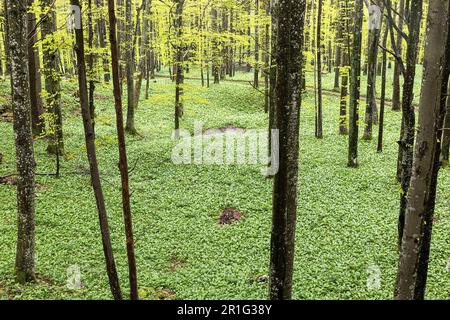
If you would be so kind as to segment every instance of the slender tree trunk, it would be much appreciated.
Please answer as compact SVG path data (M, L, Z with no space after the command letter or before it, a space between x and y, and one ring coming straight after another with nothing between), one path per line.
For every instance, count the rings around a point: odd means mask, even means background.
M393 85L392 109L392 110L397 111L401 111L400 90L400 75L401 73L399 63L396 61L394 66ZM398 19L398 26L399 30L403 31L403 27L404 23L403 17L405 16L405 0L400 0L399 12L400 16ZM403 39L399 32L397 38L397 44L398 52L400 56L402 55Z
M258 23L259 13L259 0L255 0L255 16L256 20L254 32L255 47L255 51L254 58L255 56L254 75L254 86L255 88L259 88L259 69L260 71L259 64L260 55L259 36L259 27Z
M113 253L110 237L108 220L103 192L100 177L96 152L96 148L88 101L87 81L84 51L84 47L83 28L75 29L76 41L75 49L77 58L78 79L80 94L80 103L84 129L87 154L90 167L91 179L93 190L95 195L97 208L99 217L103 248L106 262L106 267L111 291L115 300L121 300L122 296ZM80 7L79 0L71 0L71 4ZM82 26L82 17L79 18Z
M214 79L214 84L219 84L220 82L220 62L219 53L217 48L218 44L217 39L219 30L218 29L217 16L218 14L216 9L212 7L211 11L211 15L212 31L214 33L213 38L213 54L212 61L213 59L212 68L212 72Z
M137 131L135 127L135 104L134 100L135 96L134 91L134 61L132 41L133 30L132 11L132 0L125 0L126 7L125 9L126 23L125 44L126 42L125 57L125 61L127 84L127 110L126 131L133 135L137 134Z
M12 93L13 123L16 151L16 164L18 176L17 193L18 226L15 271L18 282L23 284L35 280L35 164L33 146L33 137L31 123L31 107L29 93L29 88L27 30L27 9L24 1L14 0L8 0L9 43L11 56L11 75Z
M277 63L277 96L276 100L277 118L277 127L279 131L279 170L274 179L273 202L273 214L271 240L269 294L270 300L284 300L292 298L292 281L294 258L295 238L297 207L297 186L299 139L299 116L301 101L301 79L303 35L305 12L305 0L284 0L279 2L277 18L278 22L278 37L275 52Z
M44 130L44 123L41 118L40 118L44 111L41 96L41 76L40 72L39 49L34 45L37 41L37 32L34 30L36 25L36 18L34 13L28 13L28 58L29 56L28 62L29 78L31 109L33 135L39 136ZM28 6L33 5L33 0L28 0Z
M439 154L438 133L442 127L441 106L441 87L443 72L442 63L445 59L445 53L448 25L449 1L435 0L430 0L427 27L427 39L425 47L424 66L421 99L419 109L419 128L409 191L407 197L404 229L399 262L395 298L399 300L411 300L416 299L417 278L419 266L421 247L425 245L429 246L429 239L423 238L427 223L431 223L434 212L430 212L430 200L434 203L437 179L434 178L436 161Z
M5 67L6 71L5 74L10 76L11 72L11 57L9 41L10 30L8 6L7 5L8 0L3 0L4 10L4 40L5 46L4 44L5 50Z
M341 135L348 135L348 123L347 106L349 98L348 97L348 88L350 69L350 55L351 51L350 44L350 23L348 17L348 2L343 0L339 0L339 14L344 17L343 21L339 23L341 30L343 44L343 48L341 49L342 55L340 59L340 64L339 73L341 76L340 105L339 130Z
M323 108L322 85L322 30L321 32L323 0L318 0L317 24L316 45L316 59L317 67L316 65L317 79L317 101L316 126L315 134L316 138L321 139L323 138Z
M443 128L442 145L441 160L443 166L446 167L449 165L450 137L450 99L447 99L446 112L445 120ZM450 94L450 89L449 87L448 94L449 96Z
M363 0L355 0L355 7L354 26L353 35L354 33L351 71L350 88L350 103L349 126L349 147L348 166L352 168L358 167L358 137L359 127L358 123L359 119L358 113L359 111L360 89L361 63L362 35L363 11Z
M378 49L380 37L380 29L375 27L369 31L368 42L368 65L367 90L366 105L366 109L364 137L362 137L366 140L372 140L374 120L377 118L376 93L376 82L377 74L376 69L377 67ZM384 7L379 6L382 13ZM375 12L369 12L370 15L375 14Z
M403 234L407 197L407 193L409 188L412 170L414 151L413 149L415 137L415 112L413 104L414 94L414 82L416 70L416 65L418 53L418 47L420 31L420 24L422 17L422 0L418 0L411 3L409 34L409 41L407 49L407 61L406 74L403 88L402 109L402 135L399 142L399 159L401 159L401 165L400 169L401 177L400 181L402 190L400 198L399 229L399 248Z
M272 0L270 4L271 6L270 11L271 9L271 56L269 78L269 118L269 125L268 146L272 146L272 130L277 128L276 111L276 92L277 78L276 55L276 50L278 30L278 23L277 19L279 15L278 10L278 0ZM273 150L270 150L270 156Z
M386 89L387 67L387 54L386 50L383 50L382 61L381 86L381 94L380 113L379 132L378 136L378 140L377 151L381 153L383 150L383 145L384 123L385 104L386 96ZM382 46L386 48L389 29L388 23L387 21L383 37Z
M337 44L335 47L335 62L334 67L335 71L334 84L334 91L339 92L340 88L340 82L339 84L340 76L340 68L342 64L341 57L342 59L341 44ZM343 38L342 29L341 23L338 23L338 29L337 34L336 36L339 41Z
M46 101L48 112L52 113L54 117L54 128L51 128L53 132L53 136L50 140L48 145L47 152L58 156L64 154L63 130L63 126L61 104L61 90L60 86L61 76L61 72L59 66L59 52L54 34L57 28L57 21L55 9L52 6L54 0L42 0L41 4L44 10L49 10L46 16L42 21L41 26L42 38L46 40L43 46L44 75L45 77L45 89L47 93L47 97Z
M134 98L135 105L135 109L137 109L139 104L142 82L146 73L146 59L149 42L148 27L148 22L147 15L149 14L151 2L148 2L148 0L143 0L141 6L137 15L137 26L141 25L140 24L140 13L142 10L142 33L135 35L140 38L139 43L139 62L138 71L139 71L137 79L135 86L135 100Z
M111 52L111 56L113 80L113 89L115 105L116 120L119 154L119 166L121 177L122 202L124 219L129 274L130 292L130 296L131 300L135 300L139 299L138 293L137 274L135 257L131 210L129 186L129 176L128 163L126 151L126 146L123 114L122 111L122 100L120 87L119 70L118 45L116 35L116 19L114 5L114 0L108 0L110 30L109 35Z
M95 115L94 94L95 90L94 73L94 54L92 53L93 47L93 42L94 34L92 18L92 0L88 0L88 46L90 50L90 53L87 58L88 75L88 79L89 85L88 91L89 107L91 119L93 127L94 135L95 137Z
M270 92L269 84L270 86L270 24L266 22L265 29L265 62L264 69L265 91L265 113L269 113L270 95L269 90ZM270 0L266 0L265 3L266 16L270 17Z
M184 54L182 37L183 19L182 21L183 9L185 0L175 0L176 6L174 25L177 39L176 44L176 49L175 66L176 70L175 79L176 83L175 100L175 129L176 131L180 129L180 118L183 112L183 107L182 100L183 90L182 86L184 81L183 66L183 58ZM215 67L218 68L219 64Z
M101 14L97 21L97 26L99 45L102 49L106 48L106 25L104 16L103 12L104 2L103 0L95 0L95 4L97 8L102 9ZM110 77L109 64L108 60L105 56L102 58L103 66L104 79L105 83L110 81Z

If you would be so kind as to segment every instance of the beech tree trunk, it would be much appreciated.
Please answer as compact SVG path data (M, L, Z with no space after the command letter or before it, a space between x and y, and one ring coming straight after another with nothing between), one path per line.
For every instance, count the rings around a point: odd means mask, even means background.
M12 95L13 123L16 151L16 163L18 178L17 189L18 226L15 270L17 279L20 284L35 280L35 164L33 146L33 137L31 123L31 107L29 93L29 88L27 30L27 9L25 1L15 0L8 0L9 43L11 58L11 75Z
M269 295L271 300L283 300L292 298L292 282L294 255L297 206L297 186L299 139L299 117L301 101L301 76L304 22L306 5L304 0L279 0L277 13L278 29L277 44L274 51L277 63L277 87L276 91L277 127L279 131L279 170L274 179L273 202L273 214L271 240Z
M433 212L429 211L431 201L435 202L435 194L436 186L431 184L438 182L433 177L438 154L436 151L439 147L438 134L442 127L441 112L441 84L443 80L442 63L445 59L445 46L447 38L449 5L449 1L435 0L430 0L427 24L427 38L425 46L423 79L421 96L419 108L419 127L414 155L414 160L410 186L407 196L404 231L403 235L399 262L395 298L399 300L415 300L417 274L421 247L430 243L425 243L424 231L427 223L432 223Z

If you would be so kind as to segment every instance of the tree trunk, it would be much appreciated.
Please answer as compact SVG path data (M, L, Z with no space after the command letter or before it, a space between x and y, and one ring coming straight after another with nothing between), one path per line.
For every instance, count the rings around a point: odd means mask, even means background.
M133 29L133 23L132 19L133 15L132 8L132 0L125 0L126 7L125 9L126 23L125 44L126 42L125 57L125 61L127 84L127 108L126 131L133 135L137 134L137 131L135 127L135 104L134 100L135 96L134 91L134 61L132 41Z
M443 166L446 167L449 165L450 137L450 99L447 99L446 112L445 120L443 128L442 145L441 160ZM450 89L449 87L448 94L449 96L450 94Z
M4 10L4 32L5 62L5 68L6 70L5 75L10 75L11 73L11 57L9 41L10 29L8 8L7 4L8 0L3 0Z
M136 27L140 26L140 13L142 10L142 32L138 32L135 36L139 38L139 62L138 71L139 71L137 79L135 86L135 100L134 98L135 105L135 109L139 108L138 107L141 93L141 88L143 79L146 73L146 59L149 42L148 33L148 21L147 16L150 11L151 2L148 2L148 0L143 0L140 8L138 8ZM138 27L137 30L141 30Z
M183 90L182 86L184 82L183 65L184 50L183 49L184 44L181 38L182 37L183 19L182 21L183 9L185 0L175 0L176 4L176 9L174 22L174 26L176 34L176 48L175 67L176 71L175 76L176 85L175 98L175 129L177 132L180 128L180 118L183 112L183 105L182 100ZM219 64L216 64L215 69L216 72L215 77L218 76L219 71L217 69L219 68Z
M444 61L447 36L443 30L447 30L449 7L448 1L436 0L430 0L427 24L427 39L425 47L424 66L422 89L419 111L419 129L416 143L412 175L406 203L405 222L399 261L395 299L402 300L415 300L417 273L421 247L428 244L423 237L426 224L433 221L428 218L433 216L433 212L429 212L430 200L434 202L436 186L430 183L438 183L433 177L438 154L439 143L437 143L439 130L442 126L440 119L441 105L442 61Z
M397 111L401 111L400 90L400 72L401 74L399 63L396 61L394 66L393 85L392 109L392 110ZM400 18L398 18L398 26L399 30L403 31L404 20L403 19L405 12L405 5L404 0L400 0L400 6L399 10ZM397 38L397 46L398 52L400 56L402 55L403 39L399 32Z
M384 123L385 104L386 96L386 89L387 67L387 54L386 50L383 50L382 61L381 86L382 84L381 91L380 114L379 130L378 139L377 151L381 153L383 150L383 145ZM382 46L386 48L389 29L388 23L386 22L385 30L384 32Z
M411 176L414 152L413 148L415 136L415 112L413 104L414 94L414 82L416 70L416 65L418 53L418 47L420 31L420 24L422 17L422 10L423 0L418 0L411 3L409 27L410 32L409 37L409 42L407 48L407 61L406 74L403 88L402 107L402 135L399 142L399 159L401 159L400 170L400 181L402 190L400 198L399 229L399 248L400 246L403 233L407 197Z
M255 21L256 19L254 33L255 47L255 51L254 58L255 56L254 73L254 86L255 88L259 88L259 69L260 71L259 64L260 55L259 36L259 27L258 23L259 15L259 0L255 0Z
M269 90L270 92L269 84L270 86L270 49L270 24L266 22L265 29L265 64L264 69L265 91L265 113L269 113L270 95ZM270 0L266 0L265 4L266 16L269 17L270 15Z
M35 280L35 164L33 146L33 138L31 124L31 107L29 93L29 88L27 30L27 8L23 1L15 0L8 0L9 43L11 56L11 76L12 92L13 122L16 151L16 164L18 176L17 191L18 226L15 271L18 282L23 284Z
M436 139L436 147L432 177L430 183L430 195L426 211L428 213L425 217L425 222L424 231L422 235L422 243L420 249L415 291L414 295L416 300L424 300L428 273L428 268L431 245L432 232L434 221L434 216L436 201L436 192L439 172L442 166L440 159L440 155L442 150L442 140ZM450 22L448 17L447 19L447 39L445 53L445 58L441 65L444 66L442 71L441 96L439 112L435 128L437 132L437 138L441 137L441 130L444 123L446 108L446 104L448 97L448 91L450 71ZM448 11L450 14L450 6Z
M34 13L28 13L28 58L29 56L28 62L29 78L31 109L32 124L33 134L37 136L44 132L44 123L41 118L40 118L44 111L41 96L41 86L42 88L40 70L39 51L38 47L33 46L37 41L36 18ZM33 0L28 0L28 6L32 6Z
M362 137L366 140L372 140L373 132L373 127L374 121L377 117L376 94L377 63L378 53L378 48L380 37L380 29L375 27L369 31L368 42L368 69L367 86L366 109L364 137ZM379 6L381 13L383 10L383 6ZM375 14L374 12L369 12L370 15Z
M138 293L137 274L135 257L131 210L129 186L129 173L127 156L126 151L125 132L123 122L124 122L122 110L122 100L120 87L118 50L116 34L116 19L114 7L114 0L108 0L110 31L109 35L111 52L111 56L113 80L115 108L116 116L116 125L118 138L119 158L119 166L121 177L121 183L122 201L124 220L129 273L130 293L131 300L138 300Z
M305 0L284 0L279 2L278 15L278 34L277 45L274 52L277 60L277 96L276 100L277 118L277 127L279 131L279 170L274 179L273 202L273 214L271 240L269 295L271 300L283 300L292 298L292 281L294 257L296 222L297 200L297 185L299 141L299 116L301 100L301 79L303 35L305 12Z
M218 14L216 9L212 7L211 12L211 20L213 36L213 43L212 72L214 79L214 84L219 84L220 82L220 60L219 53L217 48L218 44L217 40L218 34L218 29L217 16Z
M77 59L78 79L80 95L80 103L83 121L87 154L90 167L91 180L93 189L95 195L100 224L103 248L106 262L106 267L111 291L115 300L121 300L122 296L111 243L107 215L98 166L96 152L96 148L88 101L87 83L86 70L84 52L84 47L83 28L75 29L76 39L76 43L75 48ZM71 4L80 7L79 0L71 0ZM81 27L82 22L80 17Z
M341 60L342 56L341 49L341 45L340 43L335 46L335 61L334 68L335 72L334 83L334 91L339 92L340 88L339 78L340 72L339 73L342 62ZM339 21L338 24L337 28L338 28L336 37L339 42L343 37L342 29L342 25Z
M87 58L89 85L88 93L89 105L90 114L94 133L95 138L95 115L94 94L95 90L94 73L94 54L92 53L93 47L93 40L94 34L92 18L92 0L88 0L88 48L90 49L90 53Z
M268 146L272 145L272 130L277 128L276 111L276 89L277 81L276 54L275 54L277 42L278 28L278 23L277 19L278 15L278 0L272 0L270 4L271 6L271 45L272 43L271 51L271 55L269 78L269 115ZM268 150L270 156L272 151Z
M316 56L317 88L317 101L318 99L316 118L315 134L316 138L321 139L323 138L323 108L322 85L322 33L321 28L322 20L322 16L323 0L318 1L317 23L316 46Z
M362 35L363 11L363 0L355 0L355 6L354 26L353 35L354 33L351 71L350 86L350 103L349 126L349 147L348 166L352 168L358 167L358 137L359 127L358 123L359 119L358 113L359 111L360 89L361 63Z
M45 45L43 45L43 58L45 82L45 89L47 93L46 105L48 112L53 114L54 120L53 127L50 131L54 133L50 140L47 148L47 152L58 156L64 154L63 129L61 102L61 87L60 89L61 72L59 66L59 52L54 34L57 28L56 10L52 6L54 0L42 0L41 4L44 10L49 10L46 16L42 21L41 26L42 38L45 39Z

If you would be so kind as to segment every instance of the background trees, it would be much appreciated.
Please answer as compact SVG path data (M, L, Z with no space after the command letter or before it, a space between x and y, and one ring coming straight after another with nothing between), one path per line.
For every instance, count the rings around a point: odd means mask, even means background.
M68 175L83 175L73 161L80 132L71 119L81 113L85 140L81 150L87 150L89 169L90 179L87 184L93 188L100 224L103 246L112 297L123 299L113 254L114 233L120 227L112 223L110 235L107 211L114 215L116 199L122 199L131 299L138 299L137 271L131 207L141 225L148 212L169 209L191 218L184 210L193 206L196 212L204 209L196 204L215 200L241 203L237 195L220 197L211 187L205 189L210 199L192 196L186 188L181 193L186 198L182 205L176 204L180 196L174 191L192 181L166 161L170 143L168 128L192 130L194 118L205 120L212 129L244 131L254 126L280 130L280 172L274 172L271 243L269 285L271 299L288 299L292 297L294 265L294 240L298 208L303 208L299 217L318 212L318 217L309 218L317 225L317 235L330 234L320 210L330 203L337 207L342 205L355 216L358 205L365 205L364 210L392 211L393 205L384 199L400 196L397 240L400 258L396 297L400 299L424 299L432 231L440 168L448 162L449 129L448 74L448 38L431 27L427 38L423 37L428 27L422 13L429 14L428 25L444 25L444 12L438 12L449 2L389 0L376 1L348 0L295 1L289 0L165 0L119 1L85 0L80 18L88 22L77 28L77 16L66 17L67 4L63 1L35 0L17 10L17 3L11 0L11 10L6 6L1 9L0 83L0 119L10 117L9 76L11 72L12 106L17 153L18 193L19 230L17 252L18 266L25 269L20 278L25 282L34 278L31 257L34 229L34 175L63 178L45 181L59 192ZM164 180L173 173L181 183L171 186L172 194L155 208L159 195L148 189L155 179L164 170ZM303 177L308 184L320 179L312 175L317 168L334 189L325 196L313 190L297 191L297 179ZM195 172L195 179L207 178L199 187L221 182L220 174L209 176L212 170ZM419 129L416 125L417 98L421 80L415 66L425 63L419 114ZM44 142L52 158L38 150L39 169L34 169L33 138L39 147ZM382 24L375 27L366 24L377 11L380 7ZM125 129L121 96L127 96L127 113ZM299 135L304 134L307 145L299 155ZM400 186L387 182L393 180L389 168L395 168ZM244 205L257 213L268 205L263 201L263 205ZM376 193L384 207L375 207L370 197ZM394 110L402 105L402 119L385 107L391 105ZM298 174L298 160L305 156L305 171ZM8 163L10 156L1 149L0 162ZM264 184L256 176L250 176L256 189ZM145 159L145 164L128 165L129 159ZM148 198L141 194L131 201L134 190L151 194ZM119 157L112 153L104 144L118 147ZM401 131L400 142L392 138L392 131ZM379 117L378 146L373 141ZM56 174L46 171L56 159ZM0 184L10 184L9 175L0 178ZM357 226L337 232L340 237L349 229L356 234ZM325 162L332 169L334 175L326 175ZM149 139L154 143L150 149L142 147ZM236 178L230 169L226 174L229 181ZM337 200L332 196L335 189L342 191ZM366 100L365 120L360 104ZM299 196L313 200L296 203ZM348 167L360 170L344 169L346 154ZM9 129L1 123L2 134ZM357 237L366 238L367 229ZM143 231L138 224L137 230L142 238ZM365 124L363 136L358 128ZM114 135L109 131L115 121ZM138 173L130 180L135 168ZM384 218L389 226L389 214ZM77 0L72 5L81 6Z

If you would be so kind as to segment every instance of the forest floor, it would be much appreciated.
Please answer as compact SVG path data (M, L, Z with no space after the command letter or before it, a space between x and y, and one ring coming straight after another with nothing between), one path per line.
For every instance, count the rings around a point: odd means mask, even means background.
M175 143L171 138L173 123L173 85L168 79L158 78L150 84L150 98L141 102L136 114L136 124L139 136L128 136L127 143L131 175L132 205L140 295L145 299L266 299L268 290L267 280L270 240L272 180L263 177L260 172L261 165L234 166L194 165L174 165L170 156ZM360 169L347 169L347 137L338 135L338 97L329 95L324 96L324 140L314 139L314 94L305 93L301 114L300 157L298 199L298 220L293 295L295 299L390 299L393 293L398 257L396 245L399 187L395 179L398 140L401 114L388 110L386 116L385 151L376 153L376 141L360 141ZM38 282L24 287L14 283L14 265L16 234L16 189L13 185L0 184L0 299L111 299L105 268L96 209L91 187L79 106L75 94L77 82L64 81L63 101L65 154L59 179L41 174L54 173L55 159L46 154L46 140L36 140L35 147L38 174L36 243ZM203 122L203 129L224 127L231 125L245 129L266 128L267 116L263 111L263 96L246 83L223 82L208 89L201 87L199 81L187 81L185 88L185 106L181 127L192 132L195 120ZM121 203L114 110L111 89L98 84L96 94L96 127L98 155L109 218L113 247L123 290L127 290L127 267ZM440 177L430 264L427 299L446 299L450 297L449 245L450 215L450 169L444 169ZM0 167L0 177L16 172L12 124L0 121L0 152L4 155ZM241 213L241 221L228 225L219 225L219 216L224 208L233 208ZM68 289L66 285L78 268L81 275L81 289ZM4 80L0 85L2 101L9 95L9 80ZM332 90L332 75L325 78L325 86ZM238 74L237 79L250 79L252 74ZM388 97L393 87L388 84ZM381 283L377 287L377 273Z

